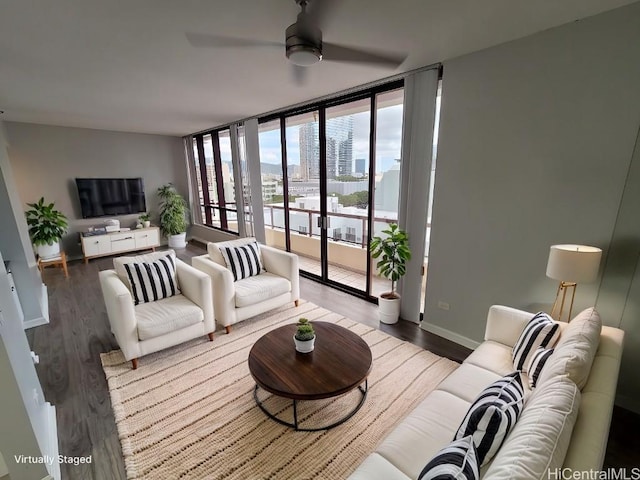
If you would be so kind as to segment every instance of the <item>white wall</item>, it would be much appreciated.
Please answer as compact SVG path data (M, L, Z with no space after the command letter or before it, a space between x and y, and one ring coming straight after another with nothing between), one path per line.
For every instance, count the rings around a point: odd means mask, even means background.
M15 188L12 170L7 151L3 125L0 121L0 250L3 254L5 260L11 262L11 269L23 310L25 322L29 324L42 324L48 320L48 312L44 311L46 307L41 304L43 289L40 273L37 267L28 234L28 229L18 193Z
M482 340L487 310L491 304L500 303L527 309L546 307L554 300L556 283L544 276L550 244L577 243L600 246L608 254L640 120L640 2L629 6L446 62L444 66L442 107L425 316L426 327L432 326L473 341ZM578 286L575 311L595 304L600 282ZM605 315L605 324L619 326L621 309L617 315ZM450 304L449 312L436 308L439 299ZM621 382L638 382L625 375ZM628 291L618 291L623 301ZM639 207L634 207L636 225Z
M144 179L147 209L154 212L152 222L157 223L158 203L156 191L159 186L172 181L186 198L188 191L182 138L176 137L117 132L100 130L51 126L10 122L5 122L10 157L17 190L24 204L36 201L43 195L47 201L53 202L70 220L70 230L62 241L68 256L77 257L81 255L78 232L85 230L90 226L102 224L105 219L82 219L78 195L74 178L79 177L98 177L109 178L140 177ZM139 215L118 216L123 227L134 227Z
M0 253L0 385L2 385L0 416L0 448L8 468L11 478L17 480L21 479L30 480L43 478L48 474L44 465L17 463L14 455L39 456L48 456L57 458L58 450L55 417L55 410L45 399L30 355L30 351L23 327L11 298L7 276ZM58 465L51 465L49 472L56 479L60 478Z

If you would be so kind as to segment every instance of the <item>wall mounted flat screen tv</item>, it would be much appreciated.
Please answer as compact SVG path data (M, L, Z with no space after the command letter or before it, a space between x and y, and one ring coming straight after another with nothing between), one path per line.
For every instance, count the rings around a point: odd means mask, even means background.
M132 214L146 212L146 208L144 187L142 178L75 178L79 195L82 218L89 218Z

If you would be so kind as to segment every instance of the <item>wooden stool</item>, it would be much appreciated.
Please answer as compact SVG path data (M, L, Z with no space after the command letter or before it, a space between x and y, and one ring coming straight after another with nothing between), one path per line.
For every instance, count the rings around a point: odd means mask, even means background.
M65 252L61 251L59 256L53 258L47 259L38 258L38 267L42 275L44 275L44 269L48 266L61 266L64 272L65 278L68 278L68 274L66 256Z

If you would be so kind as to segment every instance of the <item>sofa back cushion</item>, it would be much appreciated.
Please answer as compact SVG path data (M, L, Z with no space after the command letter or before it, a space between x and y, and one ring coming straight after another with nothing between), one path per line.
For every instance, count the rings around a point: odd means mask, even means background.
M567 375L582 390L586 384L599 343L602 329L602 323L599 313L593 308L588 308L577 315L567 326L563 331L561 337L538 380L539 385L559 375Z
M533 355L539 347L551 348L557 341L560 335L560 326L549 315L543 312L538 312L526 325L514 347L512 352L514 369L525 373Z
M565 376L559 376L543 384L539 384L527 400L519 420L495 457L485 474L484 479L496 480L521 478L536 479L548 478L549 473L561 468L570 443L580 404L581 394L575 383Z
M456 434L455 439L461 439L471 435L477 450L478 463L482 466L488 462L494 456L501 446L504 440L514 426L523 408L524 392L519 372L514 372L496 381L483 390L471 405Z

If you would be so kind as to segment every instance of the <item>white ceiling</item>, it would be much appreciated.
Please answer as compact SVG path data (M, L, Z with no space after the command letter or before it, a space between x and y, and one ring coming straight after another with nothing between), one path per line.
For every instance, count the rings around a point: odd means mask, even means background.
M357 0L333 1L336 5L323 31L325 41L409 53L407 60L395 71L367 66L322 62L312 67L305 86L294 86L283 50L261 48L199 49L188 44L185 32L208 33L283 42L285 28L294 21L299 8L290 0L0 0L0 108L3 120L137 132L182 135L252 116L495 45L630 3L626 0Z

